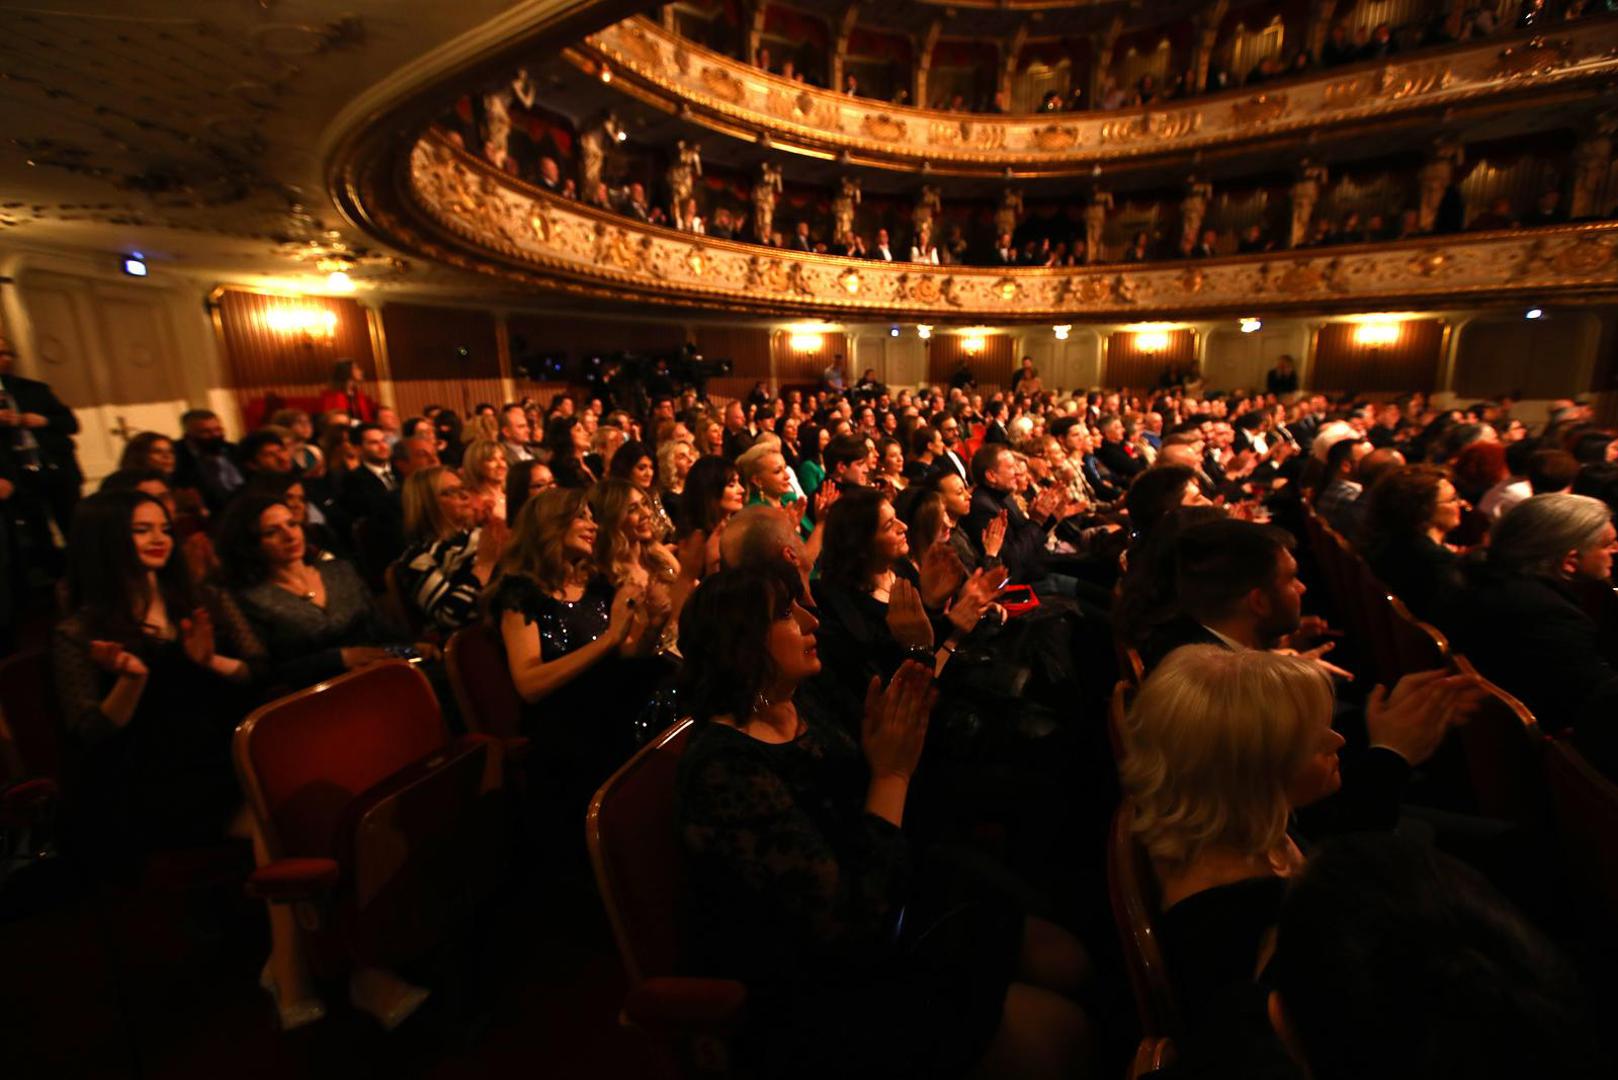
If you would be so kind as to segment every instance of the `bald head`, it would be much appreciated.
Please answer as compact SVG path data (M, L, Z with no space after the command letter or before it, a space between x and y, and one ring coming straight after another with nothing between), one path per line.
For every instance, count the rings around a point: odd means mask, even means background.
M1186 467L1195 470L1200 469L1201 463L1201 456L1197 451L1194 446L1182 443L1164 444L1159 452L1156 464L1160 466L1173 465Z
M809 568L803 542L784 514L776 509L761 505L747 507L732 516L725 526L720 539L721 564L726 568L755 569L785 565L806 576Z
M1357 471L1357 479L1367 491L1383 474L1406 465L1406 459L1399 450L1389 447L1385 447L1372 450L1359 459Z

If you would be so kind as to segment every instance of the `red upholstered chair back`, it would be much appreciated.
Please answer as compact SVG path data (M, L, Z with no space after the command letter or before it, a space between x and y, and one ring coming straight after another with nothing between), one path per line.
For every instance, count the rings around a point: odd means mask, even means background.
M40 648L18 652L0 662L0 710L26 772L33 777L60 779L64 765L59 712L47 653Z
M512 681L498 624L480 623L460 629L450 639L444 652L450 682L464 721L475 732L501 738L520 736L522 727L522 702Z
M1546 739L1533 713L1515 697L1481 677L1466 658L1458 654L1453 657L1457 671L1480 678L1486 697L1469 721L1459 729L1470 783L1479 810L1486 815L1532 826L1542 825L1549 809L1540 760Z
M437 701L425 676L403 659L373 664L272 702L253 712L237 729L234 748L239 776L261 819L272 826L267 840L275 857L334 857L341 817L353 798L447 745L447 736Z
M1596 770L1582 754L1563 738L1545 741L1543 761L1559 834L1575 877L1586 886L1599 912L1600 922L1610 930L1618 918L1618 784Z
M678 956L678 910L684 879L679 840L674 827L675 778L679 760L688 740L694 722L687 718L672 726L643 748L599 788L589 808L586 826L588 844L599 888L631 983L674 973Z
M1110 900L1136 1002L1143 1036L1176 1038L1180 1029L1180 1013L1153 925L1160 911L1160 890L1148 855L1132 835L1133 807L1126 799L1116 811L1108 841L1108 880Z

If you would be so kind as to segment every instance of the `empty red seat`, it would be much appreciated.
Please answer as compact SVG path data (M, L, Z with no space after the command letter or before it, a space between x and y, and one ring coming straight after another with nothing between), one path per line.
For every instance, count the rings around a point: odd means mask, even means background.
M425 677L406 661L391 661L366 667L270 703L251 714L237 729L234 748L238 773L264 841L265 852L249 882L250 891L271 901L296 903L311 965L326 974L353 964L392 966L425 952L445 936L496 883L504 813L495 794L502 784L499 744L480 735L449 739L437 702Z
M746 986L734 980L676 976L680 942L678 919L684 885L682 855L674 824L675 781L678 763L694 723L687 718L660 734L603 784L591 802L586 821L587 840L598 885L630 983L622 1014L623 1022L672 1040L689 1062L706 1071L723 1071L726 1039L739 1019L746 1000Z
M515 757L526 751L529 739L522 735L523 703L512 680L498 626L492 623L478 623L463 628L451 636L444 651L449 680L462 718L471 730L499 739L505 744L508 754Z

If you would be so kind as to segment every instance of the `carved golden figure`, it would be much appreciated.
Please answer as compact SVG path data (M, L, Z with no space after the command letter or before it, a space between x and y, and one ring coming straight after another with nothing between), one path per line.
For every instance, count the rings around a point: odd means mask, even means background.
M1307 158L1300 162L1298 178L1291 188L1291 220L1288 247L1299 247L1307 238L1315 209L1329 176L1327 168Z
M769 163L763 163L759 180L754 184L752 193L754 236L760 244L769 244L773 230L773 218L778 197L782 189L781 168Z
M839 194L832 200L831 208L834 221L834 241L840 245L847 245L851 240L854 229L855 207L861 200L861 181L857 178L843 177L840 182Z

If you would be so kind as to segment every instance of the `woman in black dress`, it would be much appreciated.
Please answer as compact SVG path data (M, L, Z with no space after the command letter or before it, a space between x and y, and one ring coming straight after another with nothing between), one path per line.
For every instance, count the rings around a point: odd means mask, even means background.
M583 489L551 488L525 504L503 554L490 603L504 642L510 675L525 706L525 727L538 746L532 758L555 774L551 779L570 810L581 810L596 787L626 759L645 731L645 717L666 667L654 654L669 612L667 591L627 585L615 589L593 557L599 531Z
M1465 505L1454 487L1447 468L1429 465L1415 465L1393 470L1382 477L1365 496L1369 499L1366 527L1365 557L1377 577L1421 619L1442 625L1452 603L1465 586L1460 557L1444 543L1444 537L1459 525Z
M694 974L738 978L749 986L749 1014L737 1048L750 1070L769 1076L955 1076L977 1069L981 1075L1080 1076L1088 1037L1085 1014L1069 997L1081 981L1085 958L1077 942L1053 925L1029 918L1005 899L951 890L928 853L913 849L902 830L910 779L919 759L935 695L926 666L906 663L884 689L876 678L868 686L863 720L819 715L796 700L797 686L820 671L813 616L803 607L794 575L725 570L700 586L682 614L682 699L699 723L680 762L675 815L689 870L687 966ZM860 730L859 746L845 731Z
M552 417L546 430L545 445L552 455L550 465L558 486L566 488L587 488L599 479L598 473L586 460L590 450L591 436L578 414Z
M246 691L253 674L242 656L240 632L217 607L213 595L196 587L178 557L168 512L160 500L134 490L95 494L79 503L70 532L67 590L71 614L55 626L52 658L62 720L83 758L84 836L95 854L126 860L153 849L200 845L220 841L241 799L230 760L231 735L250 704Z

